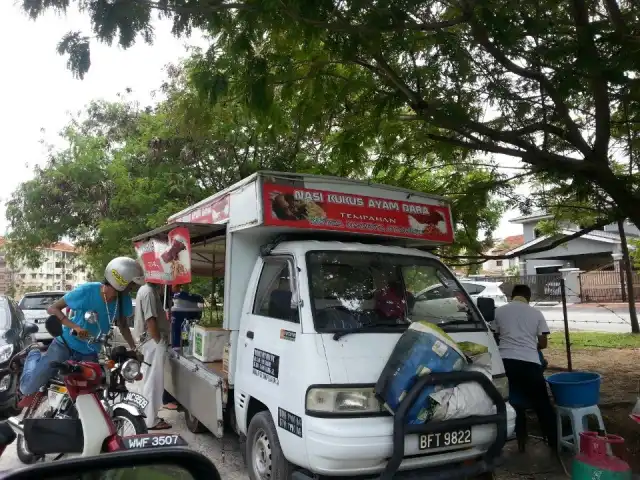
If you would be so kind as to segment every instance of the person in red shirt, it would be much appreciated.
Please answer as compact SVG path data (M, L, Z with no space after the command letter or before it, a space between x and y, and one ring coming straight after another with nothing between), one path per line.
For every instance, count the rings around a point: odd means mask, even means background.
M375 302L375 310L387 319L399 321L405 321L413 306L413 295L405 290L400 282L396 280L391 280L387 286L377 291L374 296Z

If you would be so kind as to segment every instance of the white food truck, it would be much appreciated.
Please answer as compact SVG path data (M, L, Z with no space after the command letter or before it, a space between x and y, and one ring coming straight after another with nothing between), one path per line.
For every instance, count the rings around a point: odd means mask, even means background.
M195 432L207 429L220 438L226 428L233 429L245 441L247 466L251 480L381 475L381 479L419 473L421 478L446 478L473 477L492 470L506 440L514 431L515 415L506 401L508 388L497 346L480 309L489 317L494 310L473 303L452 272L429 250L454 241L450 208L444 199L404 189L333 177L261 171L171 217L166 226L133 239L140 256L153 251L152 242L166 243L177 227L188 233L190 265L172 274L211 277L224 278L223 328L229 335L224 359L204 362L171 349L165 367L165 387L184 408L189 428ZM434 322L457 341L473 342L489 347L493 380L472 371L422 376L393 416L384 409L373 389L397 341L412 321ZM495 414L414 425L403 423L403 416L426 384L457 384L478 381L496 405ZM143 260L148 280L160 282L171 275L165 261L170 257L152 254ZM389 292L392 285L400 285L408 298L400 310ZM443 285L450 295L412 296L435 284Z

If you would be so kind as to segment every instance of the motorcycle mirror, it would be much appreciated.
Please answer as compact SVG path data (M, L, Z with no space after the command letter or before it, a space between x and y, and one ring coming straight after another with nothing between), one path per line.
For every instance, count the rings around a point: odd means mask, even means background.
M31 480L35 478L42 480L66 480L80 476L84 478L108 478L131 479L173 478L181 480L197 480L205 478L209 480L221 480L220 474L214 464L201 454L184 447L151 447L141 450L117 452L99 456L89 457L79 457L67 460L59 460L55 462L35 465L15 472L3 473L2 480ZM170 437L170 435L158 433L157 437Z
M62 325L59 319L56 316L52 315L47 318L45 323L45 327L48 333L53 337L57 337L63 334L63 330Z

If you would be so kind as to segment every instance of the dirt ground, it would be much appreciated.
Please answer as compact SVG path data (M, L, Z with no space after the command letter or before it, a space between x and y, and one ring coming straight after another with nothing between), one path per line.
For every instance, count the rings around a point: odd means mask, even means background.
M635 474L640 473L640 426L630 419L629 415L635 403L638 392L638 383L640 379L640 349L589 349L572 352L573 371L589 371L601 373L602 379L600 407L608 433L619 435L625 439L625 450L617 454L630 464ZM567 477L558 461L550 455L546 446L536 439L530 439L526 453L520 455L514 442L509 442L505 452L505 463L495 476L500 480L510 480L532 478L559 480ZM566 370L567 365L566 351L554 349L545 351L549 364L549 373ZM529 417L531 434L535 435L538 430L535 415ZM564 463L569 470L572 457L565 457Z

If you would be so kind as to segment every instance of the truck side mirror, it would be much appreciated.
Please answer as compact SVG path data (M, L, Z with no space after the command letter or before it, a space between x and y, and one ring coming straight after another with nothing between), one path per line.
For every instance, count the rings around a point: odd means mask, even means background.
M493 298L478 297L477 300L477 306L480 311L486 322L490 323L494 321L495 317L495 302Z

